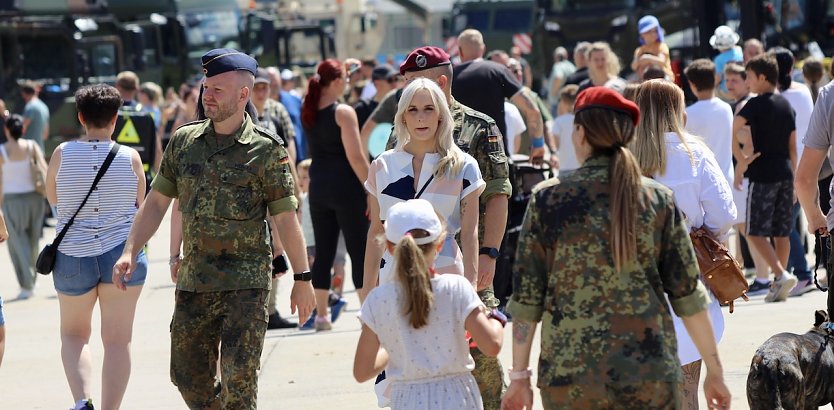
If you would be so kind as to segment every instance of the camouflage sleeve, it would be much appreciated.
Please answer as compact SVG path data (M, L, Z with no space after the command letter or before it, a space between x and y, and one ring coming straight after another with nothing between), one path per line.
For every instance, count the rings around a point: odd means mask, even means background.
M278 116L286 135L282 135L286 142L295 140L296 133L293 125L292 120L287 110L280 102L277 106Z
M151 184L151 188L167 197L172 198L178 198L177 179L176 175L177 169L177 159L174 153L178 148L179 143L183 136L181 132L175 132L172 136L163 154L159 171L156 175Z
M398 102L396 96L396 91L390 91L384 98L371 115L369 118L378 124L385 123L393 123L397 110L397 106Z
M533 195L529 201L518 241L516 253L516 262L513 269L513 294L509 303L508 308L513 317L528 322L540 322L544 309L548 275L547 268L547 250L541 230L541 224L537 207L537 201L541 195Z
M498 128L495 124L490 124L488 131L479 133L479 135L472 139L470 153L476 160L481 171L483 180L486 182L486 186L481 195L482 202L486 201L494 195L501 194L509 196L513 193L509 179L509 168L506 154L505 153L501 134Z
M273 216L283 212L295 211L299 205L294 194L294 183L290 169L289 162L290 162L289 155L285 148L276 142L270 144L270 152L267 156L263 183L265 198L270 216Z
M709 296L699 277L700 273L690 239L684 223L684 217L681 211L670 200L670 204L667 213L667 217L663 229L658 268L664 289L668 296L675 314L681 317L690 316L706 309L709 303Z

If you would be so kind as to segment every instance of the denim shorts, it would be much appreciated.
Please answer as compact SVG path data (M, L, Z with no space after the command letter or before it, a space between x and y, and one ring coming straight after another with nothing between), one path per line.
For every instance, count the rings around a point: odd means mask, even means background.
M82 295L97 287L99 283L112 284L113 267L122 254L125 244L124 242L101 255L90 257L74 257L66 255L58 251L53 274L54 286L57 291L63 294L74 296ZM128 286L139 286L144 284L147 273L147 259L143 249L137 254L136 267L129 281L124 283Z
M3 299L4 298L0 297L0 326L4 326L5 322L4 312L3 307Z

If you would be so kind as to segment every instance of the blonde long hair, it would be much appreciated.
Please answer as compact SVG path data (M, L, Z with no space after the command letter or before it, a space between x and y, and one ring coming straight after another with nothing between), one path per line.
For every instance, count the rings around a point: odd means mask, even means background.
M684 94L682 90L672 82L657 79L642 83L635 99L641 114L637 127L635 139L632 148L644 175L649 176L666 174L667 168L667 163L665 141L665 134L669 132L676 133L690 157L690 161L694 161L692 152L684 136L683 118L685 110Z
M453 137L453 119L444 93L436 83L426 78L417 78L412 81L403 91L394 120L394 131L397 137L397 149L402 150L411 138L405 123L404 115L418 90L425 90L429 92L433 103L439 114L439 124L436 132L435 145L440 158L434 173L436 178L448 175L457 175L462 169L464 162L464 154L454 142Z

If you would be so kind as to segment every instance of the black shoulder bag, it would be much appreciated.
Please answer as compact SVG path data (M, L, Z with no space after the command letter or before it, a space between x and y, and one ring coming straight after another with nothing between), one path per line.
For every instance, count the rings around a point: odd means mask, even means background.
M36 262L36 268L37 272L44 275L48 275L53 271L55 264L57 254L57 250L64 237L80 211L84 206L98 183L105 173L114 159L120 147L119 143L114 143L112 147L96 176L89 191L76 212L69 220L51 244L46 245L40 253Z

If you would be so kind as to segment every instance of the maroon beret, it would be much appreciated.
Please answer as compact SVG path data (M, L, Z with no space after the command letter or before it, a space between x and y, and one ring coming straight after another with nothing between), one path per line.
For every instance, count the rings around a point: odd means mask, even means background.
M574 111L577 114L585 109L598 108L611 110L629 115L632 119L635 126L638 124L640 114L638 106L633 102L627 99L613 89L599 86L595 86L584 90L578 95L575 102Z
M406 59L400 66L399 71L402 76L407 72L416 71L420 71L444 65L450 65L451 61L449 56L443 49L432 46L426 46L415 49L411 52Z

